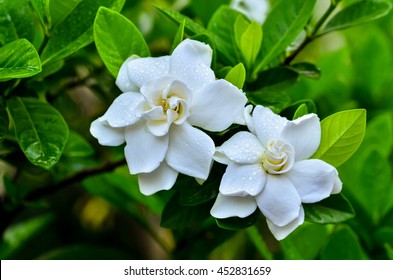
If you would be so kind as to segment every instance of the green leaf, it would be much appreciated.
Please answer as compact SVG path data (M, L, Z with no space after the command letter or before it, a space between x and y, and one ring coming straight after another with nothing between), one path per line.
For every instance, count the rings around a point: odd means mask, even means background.
M324 29L322 33L323 34L333 31L347 28L372 21L382 17L388 14L392 7L391 3L383 1L375 1L370 0L366 1L360 1L353 4L345 8L336 14L328 23Z
M284 109L280 114L283 116L287 117L289 119L295 119L295 114L299 114L301 113L296 113L298 109L299 110L303 110L304 113L305 109L307 110L307 114L310 113L317 113L316 105L315 104L313 100L309 99L302 99L293 103L289 106ZM299 109L300 105L301 106L304 105L307 107L303 109Z
M48 169L58 162L62 153L68 138L68 127L61 114L53 107L48 104L32 99L15 97L7 100L7 107L14 125L15 133L19 144L29 161L35 165Z
M253 66L261 47L262 39L263 34L261 25L255 21L253 21L249 24L242 16L238 16L238 18L235 24L235 29L234 29L236 41L246 65L247 65L247 69L251 70L252 66ZM239 36L237 33L237 29L236 27L240 18L240 22L246 22L247 26L243 32ZM237 39L238 36L241 39Z
M242 89L244 85L246 77L246 71L243 64L241 63L240 63L235 66L226 74L225 79L226 80L234 85L240 89Z
M377 229L374 236L375 236L375 238L380 244L389 243L393 243L393 227L388 226L384 226Z
M35 75L41 71L41 62L37 52L34 47L30 42L25 39L18 39L18 40L11 42L0 48L0 80L6 80L16 78L22 78L29 77Z
M183 20L181 24L179 26L174 38L171 48L170 53L172 53L175 48L183 41L184 36L185 20Z
M328 260L364 260L368 258L364 251L361 245L357 236L350 227L344 226L334 233L326 245L321 254L321 259Z
M120 11L126 0L85 0L80 2L79 2L63 21L56 25L50 38L41 55L42 63L45 64L49 62L62 59L72 54L93 42L93 25L96 14L100 6L105 6L117 11Z
M255 105L262 105L271 109L276 113L278 114L279 113L291 103L291 100L287 93L283 92L266 92L260 91L262 92L247 92L247 97L250 102L251 102Z
M306 104L304 103L302 103L295 112L293 117L293 121L294 120L298 118L307 114L308 114L308 108Z
M305 223L283 240L279 241L286 260L311 260L317 258L317 257L323 246L324 246L329 235L328 229L326 225L322 225L309 223Z
M254 213L249 216L244 218L234 217L229 218L225 219L216 219L217 225L222 228L229 230L239 230L247 228L254 225L256 222L260 214L260 210L258 208Z
M267 92L281 92L287 89L296 83L298 79L299 75L297 72L287 67L281 66L269 69L260 73L259 78L255 82L248 84L248 89L252 91Z
M94 154L94 149L86 139L85 139L77 133L73 131L70 131L67 143L66 144L63 153L65 156L76 157L85 157Z
M0 98L0 144L3 140L5 135L7 134L8 130L9 120L7 112L5 107L4 102L2 98Z
M356 151L360 145L365 134L366 126L366 110L362 109L356 109L336 113L322 120L321 125L321 140L319 148L313 156L315 158L320 159L336 167L338 167L350 158Z
M336 194L338 195L333 195L317 203L311 204L302 204L305 211L305 220L315 223L322 224L335 223L339 223L355 217L354 211L351 205L345 197L340 194Z
M308 78L316 80L319 80L321 75L320 69L318 69L316 65L310 63L304 62L299 63L293 64L287 67L292 70Z
M197 34L206 33L208 32L205 28L188 17L183 15L180 13L176 11L174 11L170 9L165 8L156 6L157 9L163 14L172 20L180 25L181 24L185 21L185 28L188 33L189 31L189 35L193 35Z
M48 9L49 21L50 27L53 27L64 20L71 13L81 0L50 0Z
M268 64L285 50L296 38L311 17L316 0L291 0L293 1L280 0L273 8L269 14L263 26L264 34L260 55L258 57L261 61L255 71L258 72L265 69Z
M42 67L42 72L35 76L33 80L37 80L41 81L45 78L57 72L62 69L65 64L64 60L57 60L59 61L52 62L47 64Z
M98 11L94 24L94 39L98 52L104 63L113 76L116 77L121 66L130 56L135 55L142 57L150 56L150 51L143 37L143 36L135 25L125 17L117 12L104 7L101 7Z
M49 0L32 0L29 2L31 2L39 18L42 27L46 28L47 14L48 16L49 6Z
M388 255L389 260L393 260L393 246L389 245L390 244L385 244L385 246L384 246L386 251L387 257Z
M12 256L28 244L28 242L38 235L43 231L53 222L54 218L53 214L45 214L40 216L34 217L9 226L4 232L0 246L0 259L7 259L12 258Z
M227 6L223 5L215 12L208 24L208 29L215 43L216 43L217 49L222 56L224 61L226 61L231 65L235 65L239 63L240 57L240 53L237 47L234 28L236 22L239 16L244 17L241 13L232 9Z

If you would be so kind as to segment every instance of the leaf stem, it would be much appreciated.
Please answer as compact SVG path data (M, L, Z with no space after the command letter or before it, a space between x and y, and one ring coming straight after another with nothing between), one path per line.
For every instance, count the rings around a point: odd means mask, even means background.
M269 250L264 240L261 236L256 226L253 226L246 229L246 231L247 235L255 246L258 251L265 260L272 260L274 259L272 254Z

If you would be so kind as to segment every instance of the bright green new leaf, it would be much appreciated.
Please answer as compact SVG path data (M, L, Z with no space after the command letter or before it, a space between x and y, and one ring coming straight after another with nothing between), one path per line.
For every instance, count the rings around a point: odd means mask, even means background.
M351 205L345 197L340 194L336 194L338 195L333 195L317 203L311 204L303 204L305 212L305 220L315 223L322 224L335 223L339 223L345 221L354 217L354 211Z
M142 57L150 56L150 51L142 35L136 26L124 16L117 12L102 6L98 11L94 24L94 39L98 52L104 63L112 75L116 78L120 68L124 61L132 55L136 55Z
M264 30L264 36L260 53L258 57L260 63L254 72L258 72L265 69L268 64L285 50L295 39L308 22L312 14L316 0L291 0L293 1L280 0L273 8L269 14L263 26Z
M321 254L321 259L328 260L363 260L368 259L359 241L359 239L355 232L348 226L344 226L334 233L324 248Z
M3 141L4 137L8 131L8 127L9 121L7 112L2 98L0 98L0 143Z
M369 22L384 16L389 13L392 7L392 4L388 2L382 1L368 0L370 1L360 1L353 4L345 8L335 15L328 23L322 33L323 34L333 31L348 28L357 25Z
M12 258L12 256L20 250L24 248L32 239L38 235L43 231L53 222L54 218L53 214L43 214L43 215L24 220L18 223L10 225L4 232L0 245L0 259L7 259Z
M294 120L298 118L307 114L308 114L308 108L306 104L304 103L302 103L295 112L293 117L293 121Z
M254 64L261 47L263 33L262 32L262 27L256 21L252 21L248 26L242 35L240 41L239 47L248 69L251 70L251 68Z
M234 85L240 89L242 89L244 85L246 77L246 71L244 65L241 63L239 63L230 70L225 77L225 81L226 80Z
M185 20L183 20L181 24L180 24L178 29L175 35L171 48L170 53L172 53L175 48L183 41L184 36Z
M32 76L38 74L41 70L41 62L37 52L33 45L29 41L25 39L19 39L9 43L0 48L0 80L7 80L15 78L23 78Z
M60 113L55 108L48 104L32 99L15 97L7 100L7 107L14 125L15 133L19 144L26 157L35 165L48 169L58 162L68 139L68 126Z
M78 3L65 19L56 25L50 38L41 55L42 61L44 65L50 61L59 60L72 54L93 42L93 25L96 14L100 6L108 7L116 11L120 11L124 4L125 0L85 0Z
M313 156L315 158L320 159L336 167L338 167L350 158L356 151L360 145L365 134L366 126L366 110L362 109L356 109L336 113L328 117L321 121L321 140L319 148Z

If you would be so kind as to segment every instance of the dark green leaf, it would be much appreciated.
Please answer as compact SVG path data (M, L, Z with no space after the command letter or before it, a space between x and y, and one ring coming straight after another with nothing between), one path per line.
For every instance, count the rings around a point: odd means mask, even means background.
M234 85L240 89L242 89L245 82L246 76L246 71L243 64L241 63L240 63L235 66L226 74L225 79L226 80Z
M37 80L42 80L47 77L59 71L63 67L65 63L64 60L57 60L59 61L52 62L47 64L42 67L42 72L35 76L34 79Z
M345 221L354 217L355 215L354 211L351 205L347 199L341 194L336 194L338 195L333 195L317 203L311 204L303 204L305 212L305 220L310 222L322 224L335 223L339 223Z
M65 156L76 157L84 157L92 155L94 151L93 147L81 136L77 133L72 131L70 131L69 135L68 140L64 149L63 153Z
M50 223L54 220L54 216L51 214L45 214L40 216L34 217L9 226L4 232L0 246L0 259L6 259L11 258L14 254L24 247L31 239L35 237L48 227Z
M255 105L262 105L268 107L270 107L275 113L279 113L291 103L291 100L287 93L283 92L265 92L261 91L263 92L247 92L247 97L251 103L252 102Z
M296 38L311 17L316 0L291 0L293 1L280 0L273 8L269 14L263 26L264 34L261 51L259 56L260 62L255 72L258 72L265 69L268 64L285 50Z
M50 38L41 55L43 65L51 61L59 60L72 54L84 47L93 42L93 25L96 14L100 6L105 6L117 11L120 11L126 0L85 0L80 2L79 2L63 21L56 25Z
M392 7L391 3L384 1L377 1L369 0L367 1L360 1L353 4L345 8L335 15L328 23L322 33L325 34L332 31L337 30L348 28L357 25L369 22L375 20L388 14Z
M172 44L170 53L172 53L175 48L183 41L184 36L185 20L182 20L184 21L180 24L178 29L176 33Z
M221 179L214 178L207 181L202 184L203 185L198 184L194 178L189 178L187 185L183 183L183 187L180 193L180 197L179 202L181 205L188 206L193 206L205 203L213 199L217 196L218 192L218 187Z
M384 227L378 228L376 232L375 233L375 238L380 244L389 243L393 243L393 227L386 226L388 227Z
M22 78L29 77L35 75L41 71L41 62L37 52L34 47L30 42L25 39L18 39L18 40L11 42L0 48L0 80L6 80L16 78Z
M9 121L7 112L5 107L4 102L2 98L0 98L0 144L3 140L5 135L7 134L8 130Z
M229 4L230 0L213 0L215 1L207 0L200 0L196 1L190 1L190 7L195 13L198 18L202 19L202 21L206 24L217 9L222 5L224 5Z
M393 246L389 245L390 244L385 244L385 246L384 246L386 251L387 257L388 255L389 260L393 260Z
M49 6L48 10L50 27L53 27L64 20L73 10L76 6L82 0L50 0L49 2Z
M101 7L98 11L94 24L94 39L98 52L104 63L113 76L117 77L119 69L126 59L133 55L136 55L142 57L150 56L150 51L143 37L143 36L135 25L125 17L117 12L104 7Z
M300 63L298 63L290 65L289 68L302 75L303 75L308 78L316 80L320 79L320 75L321 75L320 69L318 69L316 65L310 63L304 62Z
M261 92L281 92L285 90L291 86L298 80L299 74L295 71L289 68L285 67L276 67L262 72L259 74L259 78L254 82L248 85L248 89L252 91L256 91L257 90Z
M29 1L31 2L39 18L41 24L43 28L46 28L47 14L48 16L49 6L49 0L33 0Z
M247 228L254 225L256 222L260 214L260 210L258 208L254 213L249 216L245 218L233 217L225 219L216 219L218 226L225 229L232 230L239 230Z
M306 107L307 113L317 113L316 105L315 104L313 100L309 99L301 99L303 100L299 100L293 103L282 111L280 114L281 115L286 117L289 119L295 119L294 116L295 116L297 111L299 110L300 106L305 105Z
M362 248L357 236L348 226L344 226L334 233L326 245L324 249L321 254L321 258L327 260L362 260L367 259L367 256Z
M53 107L48 104L32 99L15 97L7 100L7 107L14 125L15 133L19 144L26 157L34 164L49 170L53 165L57 163L62 153L68 138L68 127L61 114Z

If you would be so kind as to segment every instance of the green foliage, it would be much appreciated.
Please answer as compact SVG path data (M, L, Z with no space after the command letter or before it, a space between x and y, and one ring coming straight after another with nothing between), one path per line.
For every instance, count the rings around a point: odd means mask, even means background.
M0 144L3 140L5 135L7 134L8 130L8 122L9 124L8 116L3 99L0 98Z
M68 127L62 116L54 108L47 104L33 99L15 97L7 100L7 107L11 117L19 145L26 156L33 164L49 169L58 162L62 153L68 138Z
M239 64L235 66L226 74L225 79L230 82L234 85L238 87L239 89L243 88L245 82L246 76L246 71L243 64L241 63L239 63Z
M321 121L321 142L319 147L313 157L323 160L337 167L344 163L348 159L350 158L360 145L364 137L366 126L366 111L361 109L356 110L344 111L330 116Z

